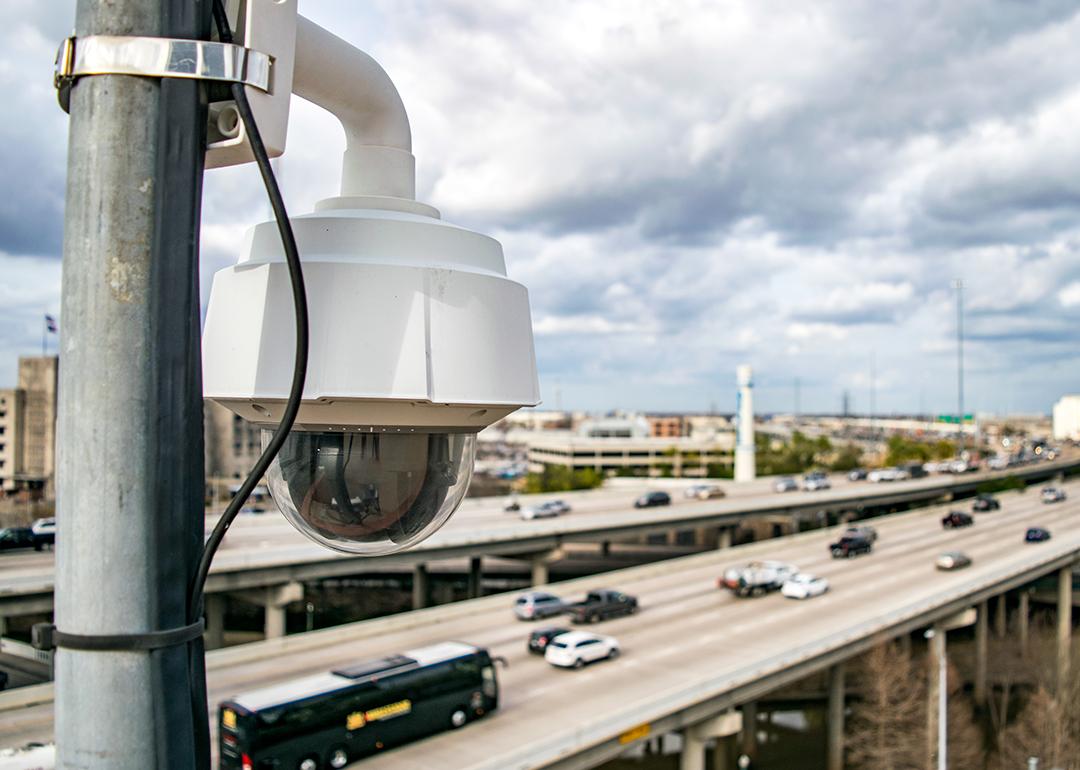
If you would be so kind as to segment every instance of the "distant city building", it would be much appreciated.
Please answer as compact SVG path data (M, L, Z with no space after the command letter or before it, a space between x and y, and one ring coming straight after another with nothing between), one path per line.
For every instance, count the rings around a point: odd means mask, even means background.
M685 417L681 415L650 415L646 417L649 427L649 435L658 438L677 438L689 435L689 426Z
M641 416L615 416L596 419L591 419L581 422L577 430L577 436L584 438L606 439L611 438L648 438L651 434L651 428L648 420Z
M715 439L719 434L726 434L734 431L734 423L729 417L711 414L709 415L689 415L685 417L687 428L687 435L692 438L703 440Z
M563 465L574 470L588 468L603 473L628 473L639 475L706 476L709 465L731 465L735 439L734 433L718 434L712 441L687 438L618 437L604 438L581 436L569 436L535 435L528 440L529 469L536 472L543 470L543 465Z
M210 400L204 400L205 472L208 484L216 484L226 489L245 478L261 454L261 444L260 429L224 407Z
M19 358L17 388L0 390L0 489L6 494L29 492L32 496L50 498L54 496L55 474L55 432L56 428L58 360L55 355Z
M508 415L493 425L485 429L486 431L505 432L520 430L542 431L547 430L569 430L572 424L572 417L569 413L560 411L529 409L522 409Z
M0 390L0 488L5 494L16 490L15 475L22 468L22 452L21 429L25 408L25 393L17 389Z
M1053 407L1052 424L1052 435L1055 440L1069 440L1080 441L1080 394L1064 395Z

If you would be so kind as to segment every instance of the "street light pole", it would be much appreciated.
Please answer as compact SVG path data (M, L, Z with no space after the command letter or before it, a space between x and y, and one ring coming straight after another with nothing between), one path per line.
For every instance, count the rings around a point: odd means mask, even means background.
M205 86L193 80L94 74L74 81L70 90L70 120L62 279L63 318L58 413L56 628L60 646L56 652L55 729L58 768L127 770L195 768L197 725L188 690L192 666L187 645L169 643L156 649L121 649L127 641L187 626L187 591L203 541L203 451L197 241L207 114ZM99 35L209 39L209 0L78 0L75 24L76 38ZM86 637L112 638L103 649L85 649Z
M957 382L958 404L958 452L963 452L965 443L964 428L964 374L963 351L964 336L963 327L963 283L961 279L955 279L954 286L956 293L957 333Z

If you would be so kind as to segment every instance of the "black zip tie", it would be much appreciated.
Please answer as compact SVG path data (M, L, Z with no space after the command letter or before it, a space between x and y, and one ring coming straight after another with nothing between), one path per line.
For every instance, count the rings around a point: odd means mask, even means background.
M87 651L146 651L182 645L202 636L205 629L205 622L200 618L196 623L173 629L133 634L82 635L59 631L55 625L47 623L34 624L32 628L32 645L36 650L51 651L60 648Z

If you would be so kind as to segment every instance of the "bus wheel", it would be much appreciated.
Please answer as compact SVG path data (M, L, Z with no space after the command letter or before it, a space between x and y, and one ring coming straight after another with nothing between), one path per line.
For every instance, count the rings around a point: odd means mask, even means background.
M451 727L456 729L465 725L467 721L467 713L463 707L457 707L451 714L450 719Z
M339 747L332 750L328 756L327 765L335 770L345 767L348 763L348 755L345 749Z

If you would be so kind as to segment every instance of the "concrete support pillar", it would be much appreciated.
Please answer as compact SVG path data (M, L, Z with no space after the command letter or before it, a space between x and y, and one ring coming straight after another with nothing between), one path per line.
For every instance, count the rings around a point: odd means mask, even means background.
M977 706L982 706L986 702L987 686L988 629L989 601L984 601L978 606L975 630L975 662L974 685L974 699Z
M421 609L429 606L430 600L429 575L426 563L419 563L413 566L412 597L412 601L413 609Z
M549 572L547 560L542 556L532 557L531 564L532 572L531 583L533 587L545 585L549 582Z
M828 715L827 734L827 770L844 770L844 731L845 709L845 666L842 662L832 666L829 671Z
M1026 655L1028 650L1029 628L1029 611L1030 595L1027 590L1022 590L1019 595L1019 605L1017 613L1019 640L1021 654Z
M1007 631L1007 597L1004 593L997 596L995 615L995 636L999 639L1005 638Z
M733 740L743 728L743 715L735 711L728 711L686 728L682 732L683 748L680 757L680 770L705 770L707 758L707 743L711 740L715 740L713 770L728 770L733 767Z
M735 758L735 749L737 736L725 736L716 738L713 751L713 770L737 770L737 766Z
M205 647L209 650L218 649L224 646L226 599L223 594L206 594L205 599L206 630L204 640Z
M1057 637L1057 678L1058 692L1063 693L1068 682L1070 666L1071 622L1072 600L1072 568L1070 566L1060 569L1058 575Z
M695 537L697 545L706 549L716 549L719 544L719 532L717 528L713 527L699 527L695 533Z
M482 557L472 557L470 560L470 568L468 580L468 598L472 599L482 596Z
M286 619L285 608L288 604L304 600L303 585L297 582L283 584L235 592L230 594L241 600L264 607L264 636L268 639L284 636L286 632Z
M706 741L700 737L692 727L682 730L682 748L679 763L679 770L706 770Z
M283 637L286 633L286 615L284 606L272 605L268 604L264 606L264 634L266 639L270 639Z
M927 691L926 769L931 770L936 767L936 763L938 751L938 722L939 702L941 693L940 678L940 665L946 654L946 631L943 625L937 624L933 628L933 636L929 639L927 669L928 684Z
M720 549L732 548L734 527L721 527L719 530L717 548Z
M742 713L742 729L740 735L741 752L753 759L757 756L757 733L756 729L757 723L757 703L752 701L742 705L741 709Z

